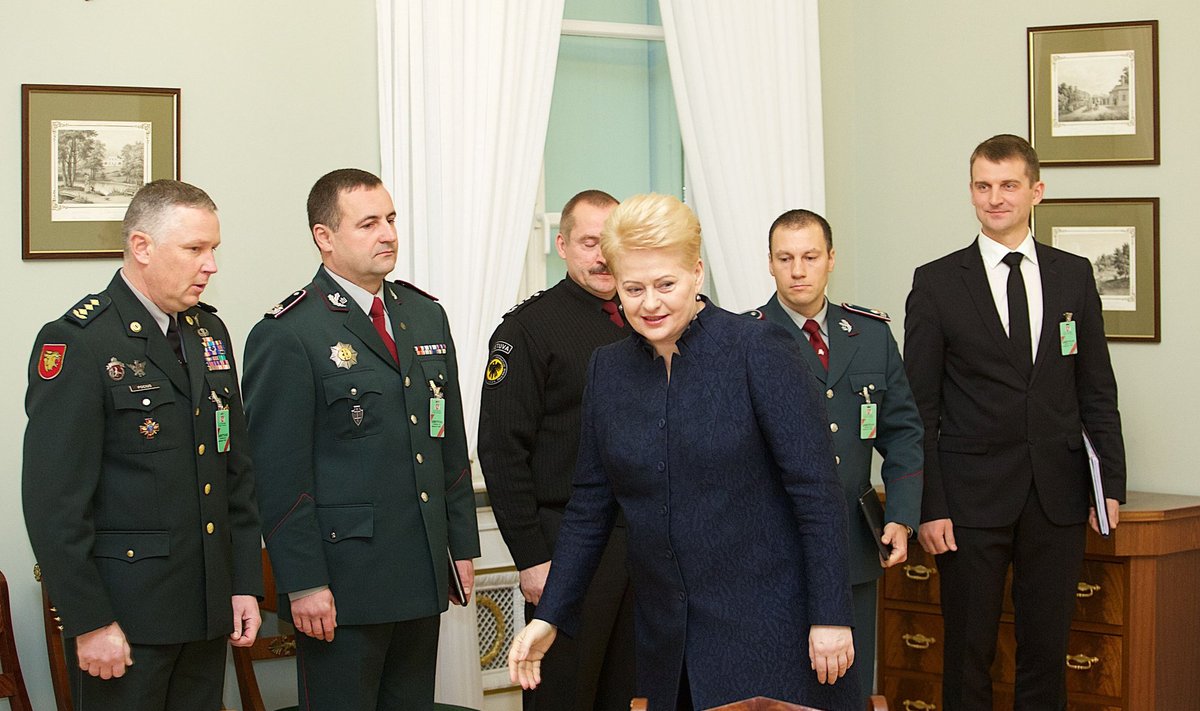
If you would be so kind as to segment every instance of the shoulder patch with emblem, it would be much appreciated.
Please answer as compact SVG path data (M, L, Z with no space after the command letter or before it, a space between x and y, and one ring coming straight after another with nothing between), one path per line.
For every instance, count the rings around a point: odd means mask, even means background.
M402 280L397 279L394 283L407 288L433 301L440 301L437 297L410 283Z
M110 299L105 293L87 295L65 314L65 318L79 326L84 327L90 323L112 303Z
M844 302L840 304L842 308L853 313L872 318L885 322L890 322L890 318L888 314L879 310L861 306L854 305Z
M64 363L67 348L66 344L43 344L38 359L37 371L42 380L50 380L54 378L61 372Z
M757 320L765 320L765 315L760 310L754 309L743 312L741 315L747 317Z
M543 295L546 291L539 290L526 298L509 309L503 316L507 317L519 312L523 308L536 300Z
M210 305L204 302L198 302L197 307L209 313L217 313L218 310L217 307Z
M494 387L500 384L508 374L509 368L503 353L496 349L489 357L485 371L485 386L490 387Z
M276 319L280 317L296 304L300 302L306 295L307 291L303 289L294 292L264 314L264 317Z

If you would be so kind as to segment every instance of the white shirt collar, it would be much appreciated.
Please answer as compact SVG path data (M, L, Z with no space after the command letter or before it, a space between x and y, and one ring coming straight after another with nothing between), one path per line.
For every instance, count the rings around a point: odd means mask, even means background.
M828 341L827 317L828 317L829 301L825 297L821 310L811 319L816 321L825 340ZM805 316L787 306L783 300L779 298L779 303L783 307L785 312L789 315L799 328L803 329L804 324L809 319Z
M132 284L125 274L123 267L120 271L122 279L142 305L145 307L164 335L166 334L169 323L173 317L177 319L177 315L170 315L165 312Z
M985 267L993 269L999 266L1006 255L1013 251L1022 253L1034 265L1038 264L1037 255L1032 232L1030 231L1022 242L1014 249L1010 249L980 232L977 239L980 251Z
M378 297L382 297L383 289L382 283L380 289L375 293L371 293L359 286L335 273L327 267L324 267L326 271L335 282L346 292L345 295L352 299L363 311L369 315L374 298Z

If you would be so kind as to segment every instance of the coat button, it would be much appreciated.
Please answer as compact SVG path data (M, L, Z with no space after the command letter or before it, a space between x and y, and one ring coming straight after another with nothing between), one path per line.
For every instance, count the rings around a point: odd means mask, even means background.
M418 464L422 464L424 460L422 453L418 453L414 456Z
M420 498L423 503L427 503L428 502L430 497L429 496L427 492L422 491L420 494Z
M825 394L827 398L827 399L831 399L834 397L834 393L832 389L828 389Z
M662 418L661 417L658 421L658 425L659 429L661 429L665 428L666 422L666 420Z
M674 555L672 550L668 549L665 554L665 557L670 560L674 558Z
M873 383L868 385L868 389L872 391L873 391L877 388L876 387Z
M151 404L151 400L149 398L145 398L141 401L143 406L148 406Z
M358 389L353 387L349 390L350 394L350 395L355 396L358 394Z
M666 466L665 462L661 461L659 461L656 466L657 470L661 472L665 470Z
M832 432L836 433L838 430L838 426L836 422L832 423L830 423L830 428Z
M337 536L337 535L336 531L331 531L330 534L330 539L332 540L336 540Z
M405 375L404 382L405 387L409 387L411 385L411 381L409 377Z
M206 483L203 490L205 495L210 495L212 490L212 486L211 483Z
M835 455L835 463L840 465L840 457L839 455Z
M130 549L126 551L126 554L127 558L132 558L135 556L135 552L131 549Z
M400 329L402 330L406 330L407 326L405 322L401 321L399 324Z
M680 591L678 594L678 598L681 602L686 600L686 595L684 592Z
M416 415L414 414L410 414L410 420L413 425L419 424L418 423L418 419Z
M197 449L199 455L203 455L205 453L206 449L204 444L200 444Z
M200 408L196 408L195 411L195 416L198 417L200 416Z
M206 525L206 530L208 534L213 534L215 530L215 526L214 523L210 522Z

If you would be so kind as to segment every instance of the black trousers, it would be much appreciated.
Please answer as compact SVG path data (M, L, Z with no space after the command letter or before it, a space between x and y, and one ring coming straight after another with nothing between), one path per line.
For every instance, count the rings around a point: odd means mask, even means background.
M1015 711L1052 711L1065 709L1065 660L1070 623L1075 605L1074 596L1086 543L1086 523L1058 526L1045 517L1036 489L1031 486L1026 503L1014 524L997 528L953 527L958 550L937 556L945 630L943 696L945 711L991 711L993 707L990 668L994 660L1006 572L1011 562L1013 573L1012 594L1016 639Z
M333 642L325 642L297 632L297 677L299 708L305 711L432 711L440 619L437 615L408 621L367 625L337 626Z
M585 598L579 637L574 639L560 633L541 663L542 683L536 690L523 692L523 711L627 711L635 691L634 638L634 598L626 567L626 527L615 526ZM562 514L544 508L541 513L544 532L556 533ZM536 607L526 603L526 620L532 620Z
M70 670L70 679L75 711L218 711L222 705L227 639L222 638L170 645L131 645L132 664L122 677L105 680L90 675L77 666L74 638L66 640L66 652Z

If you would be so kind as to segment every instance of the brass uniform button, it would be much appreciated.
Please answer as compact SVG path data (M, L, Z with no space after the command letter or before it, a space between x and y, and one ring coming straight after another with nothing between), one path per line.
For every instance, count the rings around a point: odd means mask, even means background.
M210 495L212 490L212 486L210 483L206 483L203 490L205 495Z
M840 465L840 456L836 455L835 456L835 463Z
M200 416L200 408L196 408L195 411L195 416L198 417Z
M199 455L203 455L205 453L206 449L204 444L200 444L197 449Z
M411 381L409 377L405 375L404 382L405 387L409 387L411 385Z
M830 426L831 431L835 433L838 431L838 427L837 423L831 423Z
M401 322L400 321L399 326L401 330L406 330L407 328L406 324L405 322Z
M868 385L868 389L872 391L874 391L876 388L874 384L873 383Z
M192 317L190 316L185 316L186 323L189 325L193 325L194 322Z
M135 552L131 549L130 549L126 551L126 554L127 558L132 558L135 556Z
M214 523L210 522L206 525L206 530L208 534L213 534L215 531L215 527Z
M354 396L358 394L358 389L353 387L350 390L350 395Z
M151 404L151 400L149 398L145 398L141 401L143 406L148 406Z
M138 321L134 321L129 324L129 329L134 333L140 333L142 329L142 325Z
M827 398L827 399L831 399L834 397L834 393L832 389L828 389L825 394Z
M410 418L410 422L414 425L418 424L418 419L416 415L411 413Z
M420 498L422 502L426 502L426 504L429 500L429 496L427 492L422 491L420 494Z
M331 531L330 535L330 539L332 540L336 540L337 536L336 531Z
M422 454L418 452L415 456L415 458L418 464L419 464L423 463L424 459Z

